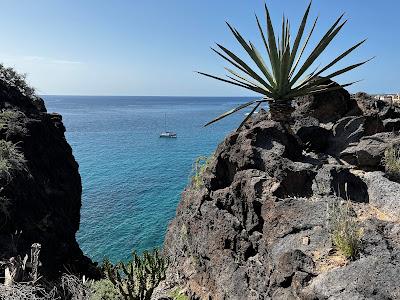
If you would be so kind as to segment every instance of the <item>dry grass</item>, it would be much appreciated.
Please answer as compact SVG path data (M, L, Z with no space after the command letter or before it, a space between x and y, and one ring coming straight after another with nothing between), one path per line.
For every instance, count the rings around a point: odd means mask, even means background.
M17 283L11 286L6 286L0 283L0 299L3 300L51 300L62 299L57 296L56 290L55 288L48 292L45 288L27 283Z
M400 180L400 148L393 146L387 149L386 148L385 154L383 159L383 163L385 167L385 171L386 173L391 179Z
M354 212L350 201L334 201L328 209L328 224L331 234L332 242L338 252L348 259L355 259L357 256L361 248L361 241L363 234L362 228L358 225L356 217L352 216Z
M6 178L7 180L11 180L13 171L24 170L26 161L23 154L20 151L17 145L9 141L0 140L0 178Z

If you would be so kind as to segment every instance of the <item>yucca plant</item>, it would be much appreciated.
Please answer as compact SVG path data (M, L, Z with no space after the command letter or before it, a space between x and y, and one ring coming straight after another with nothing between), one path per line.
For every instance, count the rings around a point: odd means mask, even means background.
M307 57L303 59L303 55L317 24L318 18L316 18L308 34L304 35L311 7L311 1L303 17L294 42L291 41L290 26L289 20L283 17L281 38L277 42L269 10L265 4L265 10L267 25L265 34L257 15L256 20L259 32L267 53L265 61L262 56L252 42L247 42L241 34L227 22L227 24L231 32L253 61L259 70L254 70L242 59L222 45L217 44L218 50L211 48L217 54L232 65L235 69L225 68L228 73L227 79L201 72L199 74L256 92L263 95L262 99L248 102L223 114L205 125L207 126L249 106L255 105L239 127L243 126L262 103L268 102L271 119L286 124L290 121L291 113L293 112L292 101L295 97L330 91L349 86L356 82L339 85L333 83L327 83L329 79L333 78L365 64L368 60L343 68L326 75L323 74L365 42L364 40L345 51L324 67L315 69L311 74L306 75L307 72L345 25L347 20L342 21L344 13L337 19Z

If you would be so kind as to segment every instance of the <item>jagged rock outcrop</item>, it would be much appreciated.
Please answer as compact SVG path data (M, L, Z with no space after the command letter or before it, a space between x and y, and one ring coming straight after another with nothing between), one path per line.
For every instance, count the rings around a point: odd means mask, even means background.
M30 248L33 243L41 243L41 274L52 277L67 270L96 277L96 271L91 261L83 255L75 238L75 234L79 228L82 186L77 163L73 156L71 147L67 142L64 135L65 129L60 115L47 113L42 99L33 95L25 95L19 88L0 80L0 140L6 140L22 154L24 158L21 162L23 166L19 168L5 168L0 174L0 260L7 259L14 256L29 254ZM14 158L10 155L9 159L2 157L2 163Z
M163 250L171 259L168 280L171 284L185 288L193 299L357 299L400 299L398 280L400 273L399 185L385 177L380 164L385 147L400 142L386 120L394 118L400 110L361 93L351 99L347 92L329 93L329 99L320 94L318 100L310 96L297 110L293 130L302 141L303 149L296 138L279 124L269 119L267 114L260 113L240 131L232 133L219 145L203 175L203 188L190 186L183 192L176 216L169 226ZM329 207L341 199L352 201L353 216L364 231L360 253L354 261L345 261L334 249L328 223Z

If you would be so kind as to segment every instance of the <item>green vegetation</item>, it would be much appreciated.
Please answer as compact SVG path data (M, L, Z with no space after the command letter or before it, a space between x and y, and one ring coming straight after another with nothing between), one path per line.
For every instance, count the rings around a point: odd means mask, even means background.
M348 259L355 259L359 252L361 248L361 241L363 234L363 230L357 223L356 219L353 215L353 211L351 206L351 202L347 200L344 204L338 201L333 203L329 208L328 213L328 221L331 233L332 241L336 249Z
M0 140L0 178L5 178L8 180L10 180L13 171L25 169L25 159L23 154L19 150L16 144L14 144L10 141Z
M9 137L13 135L19 135L26 134L27 130L25 126L26 120L26 115L21 112L14 110L3 110L0 114L0 131L4 131L6 132L6 136Z
M192 169L192 178L191 176L193 186L196 190L200 189L203 185L203 179L202 177L209 164L211 160L211 157L201 156L197 158L193 164Z
M356 82L347 83L341 86L334 83L328 83L327 79L331 79L345 73L362 65L368 61L364 61L338 70L324 76L325 71L329 70L366 41L364 40L345 51L324 67L315 69L311 74L305 75L341 30L347 21L343 21L343 14L338 18L307 57L302 58L314 31L318 18L316 18L311 29L304 39L304 34L311 6L311 2L304 15L293 43L291 42L290 25L289 20L283 16L281 38L276 40L274 28L267 6L265 4L266 21L267 19L266 36L257 16L256 17L259 32L267 54L265 61L261 54L251 42L246 42L245 38L234 28L229 23L228 26L236 39L251 58L251 64L258 66L258 72L247 63L222 45L217 44L219 50L211 49L235 68L225 68L228 73L227 78L223 78L198 71L202 75L253 91L263 95L263 99L248 102L223 114L205 125L206 126L254 104L253 109L241 124L239 128L246 122L262 103L269 102L271 118L276 121L285 122L289 121L293 109L291 105L293 98L301 96L330 91L351 85ZM263 75L258 74L259 70Z
M132 260L126 263L122 262L119 263L114 266L107 258L104 262L104 268L107 277L124 300L150 300L153 292L160 282L165 279L168 262L165 258L160 255L158 250L154 250L150 252L145 251L142 256L138 256L135 251L132 254Z
M6 67L2 64L0 64L0 80L4 81L6 84L15 87L24 95L31 98L35 97L35 89L28 85L26 81L26 74L20 74L10 67Z
M118 291L116 289L109 279L103 279L102 280L96 281L91 285L92 294L90 299L93 300L115 300L122 299L119 295Z
M395 147L393 146L387 149L386 149L383 161L385 167L385 171L388 176L393 179L398 180L400 179L400 147Z
M170 297L174 300L190 300L189 297L180 289L178 288L174 290L170 295Z

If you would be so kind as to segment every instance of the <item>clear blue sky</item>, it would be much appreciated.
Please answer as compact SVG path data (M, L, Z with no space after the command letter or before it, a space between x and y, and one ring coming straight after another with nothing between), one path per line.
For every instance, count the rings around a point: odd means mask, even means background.
M82 1L74 0L27 0L11 1L1 0L0 34L1 38L0 61L28 74L28 78L41 94L120 95L210 95L222 96L249 95L247 91L195 75L194 69L222 75L224 63L208 49L216 41L242 53L224 23L227 19L250 39L260 45L253 12L263 17L263 0L170 0L166 1L144 0L115 0L111 1L89 0ZM342 11L346 13L349 23L326 54L323 62L329 60L361 39L368 37L368 41L357 53L345 61L351 63L375 56L375 60L348 75L337 78L342 84L350 80L365 79L350 90L355 91L362 90L372 93L400 91L400 57L399 20L400 0L338 0L334 1L314 0L312 16L321 15L315 36L319 37ZM279 23L283 12L292 20L292 28L296 30L308 0L268 0L268 4L275 21Z

